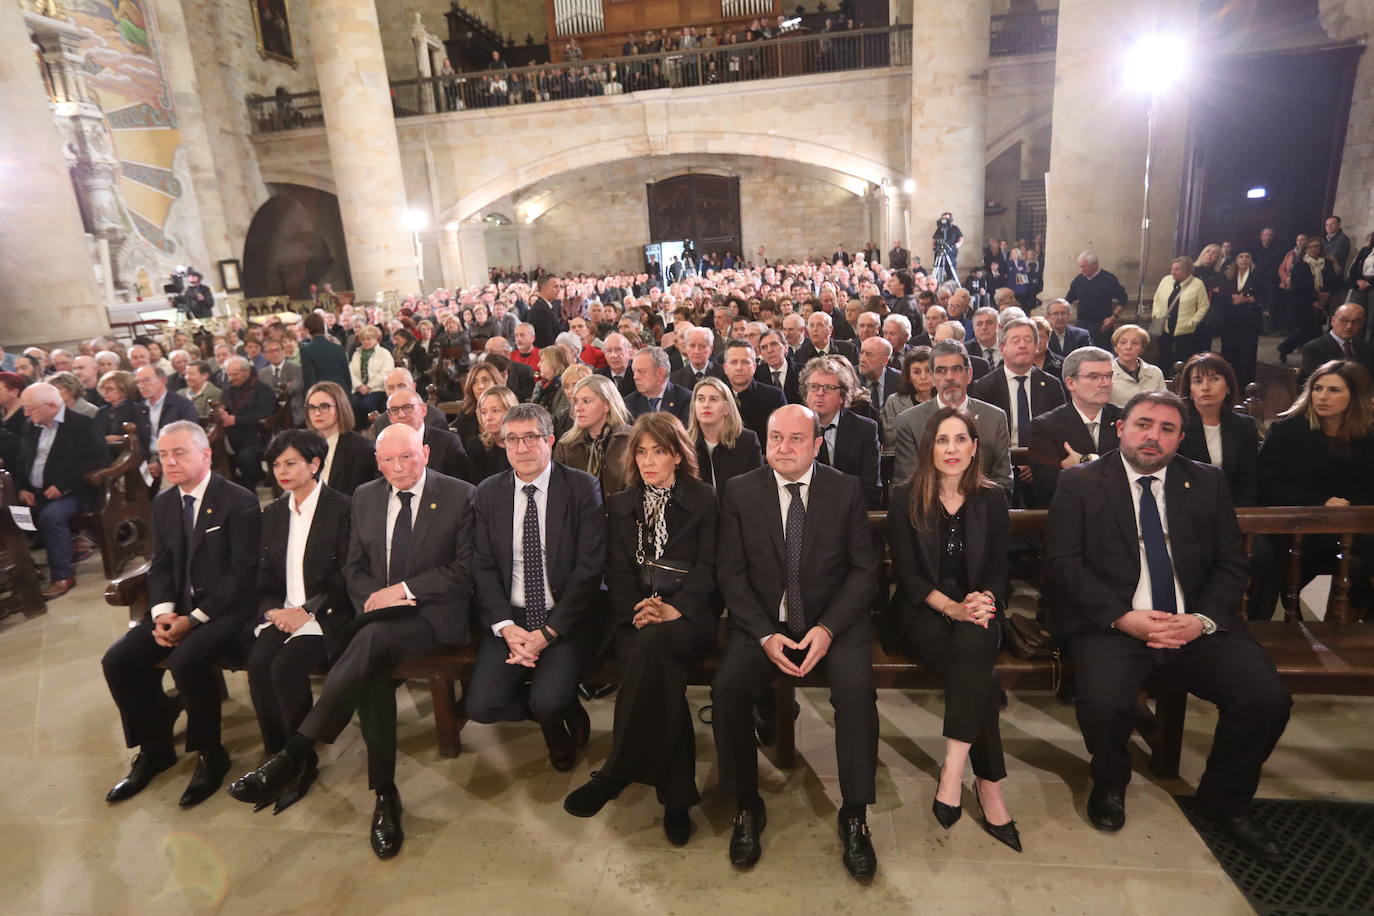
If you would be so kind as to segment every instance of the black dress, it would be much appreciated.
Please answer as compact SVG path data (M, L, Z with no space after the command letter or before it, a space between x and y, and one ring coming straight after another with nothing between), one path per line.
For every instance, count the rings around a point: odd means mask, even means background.
M499 445L494 445L489 448L483 444L480 436L473 436L464 442L468 460L468 472L467 481L475 486L486 479L511 469L505 448Z

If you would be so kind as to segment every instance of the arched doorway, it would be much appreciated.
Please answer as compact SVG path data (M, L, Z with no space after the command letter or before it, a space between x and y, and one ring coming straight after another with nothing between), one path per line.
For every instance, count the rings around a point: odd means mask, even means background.
M258 210L251 222L245 243L241 283L246 298L279 295L306 297L310 285L331 282L336 290L352 289L337 196L327 192L292 184L268 184L272 195Z

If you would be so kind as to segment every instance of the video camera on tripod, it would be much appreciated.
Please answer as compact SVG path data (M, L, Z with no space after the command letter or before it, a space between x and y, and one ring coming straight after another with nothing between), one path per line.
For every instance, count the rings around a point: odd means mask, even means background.
M953 222L951 213L946 212L938 219L933 239L933 249L934 259L931 273L940 284L952 280L958 284L956 269L958 243L963 234Z
M188 274L188 268L179 265L168 277L169 282L163 285L163 292L168 295L168 302L170 306L189 315L190 311L189 303L185 291L185 280Z

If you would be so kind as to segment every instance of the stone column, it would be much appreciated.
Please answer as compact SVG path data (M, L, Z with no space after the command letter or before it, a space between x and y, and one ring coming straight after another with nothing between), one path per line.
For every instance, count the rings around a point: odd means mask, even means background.
M485 238L486 224L480 221L461 223L457 233L461 259L462 281L465 286L484 285L488 282L489 272Z
M531 223L519 222L517 226L518 252L519 262L527 273L532 272L539 260L535 239L535 226Z
M1045 297L1063 296L1077 270L1076 257L1084 250L1096 251L1102 267L1116 275L1134 300L1140 279L1140 238L1149 92L1121 85L1121 65L1134 38L1159 26L1187 41L1197 30L1197 5L1179 0L1120 0L1106 16L1100 0L1062 0L1059 9L1050 165L1046 180L1047 211ZM1174 256L1187 123L1187 96L1201 88L1189 85L1186 77L1157 97L1155 145L1151 174L1151 224L1145 295L1149 297Z
M939 213L950 210L965 239L958 258L961 273L979 262L985 200L987 75L991 0L971 0L961 3L944 0L915 0L913 10L912 124L911 173L916 185L910 197L912 239L904 239L913 255L932 268L931 239Z
M414 283L412 239L405 226L406 195L376 9L373 0L315 0L309 4L311 35L327 137L354 288L359 301L372 301L381 290L410 290Z
M0 125L0 247L0 345L17 349L20 345L57 343L109 333L108 314L97 284L90 248L71 178L23 13L15 2L0 2Z
M415 50L418 74L419 79L426 79L434 76L429 49L429 35L422 21L421 14L417 11L411 31L412 42ZM421 110L426 113L432 113L436 110L433 84L426 82L419 85Z
M457 223L451 223L442 228L439 240L439 254L442 285L452 290L463 287L462 257Z

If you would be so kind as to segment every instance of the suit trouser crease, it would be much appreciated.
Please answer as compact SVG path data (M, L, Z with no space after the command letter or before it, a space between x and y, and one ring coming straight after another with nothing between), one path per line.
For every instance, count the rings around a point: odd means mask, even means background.
M314 704L309 676L328 658L324 637L315 635L298 636L287 640L290 635L270 625L254 639L247 665L249 687L266 752L272 755L282 750L287 738L299 729Z
M490 629L480 640L471 683L465 692L465 705L468 718L478 723L517 722L533 719L543 725L556 725L576 700L576 687L585 655L584 646L575 638L560 639L541 653L534 669L505 662L510 653L505 640L490 634ZM522 687L527 681L530 685L527 703Z

